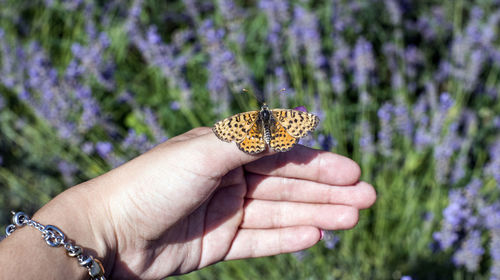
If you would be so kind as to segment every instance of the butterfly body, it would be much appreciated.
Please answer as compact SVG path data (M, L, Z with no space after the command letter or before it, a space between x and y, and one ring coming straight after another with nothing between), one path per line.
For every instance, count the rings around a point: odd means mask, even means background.
M301 111L289 109L272 109L271 111L265 103L259 111L252 111L234 115L218 122L213 126L213 131L218 138L227 142L236 142L239 149L247 153L252 154L259 153L265 150L267 144L273 151L285 152L293 148L300 138L304 137L310 132L314 130L319 122L319 118L313 114Z
M259 113L258 120L256 121L260 121L263 128L264 129L263 134L264 139L267 145L268 144L269 145L272 136L271 131L271 127L275 122L275 121L270 112L266 104L265 103L262 107L261 111Z

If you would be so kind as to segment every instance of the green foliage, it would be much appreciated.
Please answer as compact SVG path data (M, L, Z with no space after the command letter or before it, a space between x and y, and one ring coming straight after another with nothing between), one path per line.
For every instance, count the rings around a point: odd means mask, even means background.
M135 19L129 15L135 1L91 1L72 7L70 1L22 1L6 0L0 6L0 27L5 34L0 39L0 66L21 64L36 52L29 48L36 41L48 59L45 67L55 70L59 88L70 89L59 94L77 104L71 114L60 115L61 121L72 121L76 123L70 137L61 137L61 123L45 115L41 107L54 105L45 99L43 89L35 89L32 95L46 102L40 106L22 97L24 86L33 76L13 70L2 70L0 82L0 140L0 220L7 223L10 209L31 213L69 186L93 178L161 141L156 128L160 127L166 136L172 137L199 126L211 126L215 121L232 113L259 108L255 97L240 93L244 86L274 107L306 105L311 111L322 114L321 129L310 139L313 146L321 147L319 136L330 136L336 139L332 151L352 158L362 165L363 180L373 183L378 193L377 203L370 209L361 211L359 224L352 230L335 232L340 241L333 250L320 243L299 257L290 254L258 259L224 262L174 279L397 279L409 274L418 279L487 279L492 259L484 256L480 270L474 272L452 265L452 251L436 252L431 235L441 228L443 210L448 204L448 190L463 187L473 176L484 179L483 193L493 202L499 201L498 183L484 172L485 166L493 160L487 148L498 139L498 126L493 123L500 114L499 89L499 65L490 61L485 62L477 75L477 86L471 89L470 83L450 74L441 80L437 79L442 61L456 62L451 48L452 42L461 36L472 18L468 1L398 1L404 21L395 23L384 1L287 1L289 17L282 21L277 37L278 48L270 43L272 17L254 1L235 1L236 9L227 14L225 1L200 1L196 14L189 10L189 1L145 1ZM417 132L406 138L400 131L393 132L390 154L383 154L381 145L383 122L377 113L384 104L402 104L412 114L419 99L428 94L426 85L435 83L437 94L450 91L454 101L432 143L420 149L414 139ZM435 157L435 149L451 132L451 124L459 123L465 111L472 112L477 120L467 129L459 126L465 142L450 157L447 168L454 168L460 154L467 155L465 174L458 182L436 180L440 167ZM362 39L370 43L376 66L368 71L369 81L358 85L353 51ZM74 44L86 47L99 46L101 33L107 36L110 45L97 50L100 58L94 60L86 53L87 62L78 61L84 73L73 80L65 76L75 57ZM296 25L295 8L313 17L320 51L312 54L315 41L298 38L292 31L309 22ZM88 87L98 107L99 123L83 129L84 98L77 95L80 86ZM402 52L414 46L423 54L415 66L395 53L386 53L390 43ZM215 66L220 66L230 96L211 90ZM442 13L443 23L430 22L432 34L405 26L424 18L438 19ZM487 15L498 13L498 3L482 0L469 4ZM143 147L129 147L124 144L130 131L146 139ZM209 24L223 33L219 42L210 43L204 28ZM104 157L95 149L99 142L112 143L113 152ZM345 90L337 90L331 79L337 69L341 74ZM376 151L368 152L360 143L367 135L371 135ZM434 107L425 116L436 119L439 97L431 96ZM161 39L156 43L146 42L153 25ZM172 56L154 53L156 47L172 47ZM7 55L7 48L24 50L26 57ZM227 65L213 65L216 58L231 54ZM340 28L334 22L345 15L348 25ZM398 74L402 75L401 86L396 87L391 79ZM324 56L325 61L319 66L307 60ZM110 70L95 66L102 62L111 62ZM280 96L279 89L290 87L289 96ZM9 85L6 80L19 74L22 78ZM349 54L343 60L334 56L343 50ZM491 42L491 48L498 50L498 38ZM283 69L285 79L279 78L278 69ZM466 65L474 62L468 52ZM412 115L415 127L421 119ZM83 151L85 145L95 147L90 151ZM412 66L417 74L406 74ZM441 170L449 178L451 171ZM69 80L69 87L59 86ZM365 92L370 100L363 100Z

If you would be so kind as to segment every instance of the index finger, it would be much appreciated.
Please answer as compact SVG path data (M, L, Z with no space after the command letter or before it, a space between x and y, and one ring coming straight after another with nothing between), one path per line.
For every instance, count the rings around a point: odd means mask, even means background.
M245 165L245 170L254 173L258 174L301 179L334 185L351 185L359 181L361 171L359 165L349 158L329 152L317 150L300 145L288 152L274 154L249 163Z

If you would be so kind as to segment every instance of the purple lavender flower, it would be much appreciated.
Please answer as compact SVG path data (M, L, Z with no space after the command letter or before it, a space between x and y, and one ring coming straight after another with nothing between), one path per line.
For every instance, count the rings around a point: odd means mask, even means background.
M228 31L228 40L233 42L240 46L245 44L245 33L241 32L242 28L241 23L241 18L245 17L245 11L239 7L235 4L233 0L220 0L216 2L217 6L225 20L225 25Z
M335 74L330 78L330 82L335 93L335 94L340 95L345 92L346 86L344 80L340 73L337 72L339 71L335 71Z
M289 5L290 4L285 1L273 0L260 0L258 4L258 8L264 11L268 17L268 20L274 20L278 21L275 23L280 23L287 22L289 18L289 12L288 14ZM271 30L275 30L272 27ZM273 26L272 24L271 27Z
M30 66L27 70L30 79L28 81L21 94L21 98L29 103L34 108L38 115L42 116L57 129L58 133L63 139L67 139L74 143L81 142L82 135L87 132L90 128L99 123L104 123L99 117L100 108L97 102L92 96L89 88L81 85L80 76L74 71L64 79L58 76L56 70L52 68L50 62L38 44L31 44L27 53L29 54L27 58ZM74 51L79 52L79 46L74 44ZM70 63L70 67L75 68L74 64ZM74 122L78 119L78 124ZM82 112L79 116L78 112Z
M465 197L461 191L455 190L451 190L449 194L449 204L443 212L443 218L444 218L442 227L440 231L433 234L434 239L442 250L446 250L457 242L459 238L458 233L461 229L461 225L463 221L467 218L463 210L467 205L467 201Z
M444 250L448 249L449 248L457 242L459 238L457 232L456 232L454 227L449 223L444 223L441 227L440 231L436 232L433 233L433 238L437 243L439 249Z
M97 142L95 146L97 152L100 157L101 155L101 158L106 159L110 154L113 150L113 145L109 142Z
M272 49L272 58L273 64L278 64L281 59L280 55L279 55L282 51L283 46L282 33L282 26L289 21L288 2L284 1L274 0L260 0L258 4L259 9L263 10L265 12L267 20L268 32L267 39Z
M485 62L486 62L487 58L483 50L475 49L470 55L469 63L467 65L465 69L465 75L464 79L465 85L465 89L470 91L474 89L477 83Z
M459 157L457 159L451 175L451 182L453 183L457 183L460 179L464 178L466 174L466 169L465 171L467 160L467 154L465 153L460 153Z
M432 222L435 218L435 216L433 212L428 211L426 212L422 215L422 219L427 222Z
M138 153L142 153L154 147L154 144L150 143L150 142L145 134L142 134L138 135L134 129L129 129L128 133L124 140L122 141L121 145L123 149L128 150L133 150Z
M129 17L132 18L137 19L142 11L143 0L134 0L131 7L129 11Z
M474 133L477 128L477 119L476 114L470 111L466 110L462 113L460 121L463 125L465 136L463 136L461 142L462 142L459 154L451 173L451 182L456 183L466 175L467 163L468 157L468 153L472 145L473 137L469 137L474 134Z
M431 11L430 14L423 15L419 17L415 25L409 29L414 29L422 35L426 41L431 41L435 39L440 34L445 34L449 32L453 29L453 24L446 19L444 8L440 6L435 6L428 9Z
M491 233L489 247L492 263L490 269L490 279L500 279L500 228L497 228L492 230L491 229ZM500 213L496 213L497 217Z
M145 122L152 132L154 139L155 143L160 143L166 141L168 138L163 131L163 129L158 123L156 115L153 112L150 108L146 108L144 111L145 118Z
M310 254L305 250L300 250L302 251L293 252L292 255L293 257L294 255L295 259L301 262Z
M484 221L484 226L488 229L492 231L500 229L500 202L497 201L493 203L488 205L481 205L480 210L479 208L479 213L481 217Z
M311 147L316 147L318 146L318 142L317 139L310 134L304 137L299 139L298 143L304 146Z
M94 152L94 147L93 143L89 142L84 142L81 147L81 149L85 154L89 155Z
M372 155L375 151L374 141L370 122L365 119L363 119L360 126L361 134L359 141L359 143L362 153L362 155Z
M440 111L447 111L453 106L454 102L454 100L453 100L448 92L444 92L440 95L439 100L439 107Z
M433 140L428 128L429 124L429 118L427 114L429 110L429 105L424 95L418 99L416 104L414 106L412 113L412 119L415 121L416 125L414 141L417 151L420 151L431 144Z
M377 135L381 153L386 156L390 155L392 148L393 129L391 123L394 113L394 107L391 103L386 103L378 110L377 114L380 121L380 129Z
M391 85L394 91L400 91L404 89L405 84L403 76L401 72L400 72L398 68L396 68L392 70L391 81Z
M172 35L173 39L172 37L173 44L176 49L180 49L187 45L188 45L189 41L193 39L194 39L195 34L193 30L185 29L187 30L180 30L176 32Z
M371 43L362 37L357 40L352 56L353 55L354 80L356 85L359 89L363 89L367 86L369 81L369 77L371 73L375 68L375 61L373 53L373 49Z
M164 76L169 82L170 86L181 91L181 99L178 101L185 106L191 106L191 90L188 85L189 84L185 79L184 70L193 50L184 52L181 49L182 45L176 45L178 40L171 44L164 44L161 39L156 26L152 25L148 27L146 35L141 32L141 27L135 18L129 15L129 20L127 26L127 30L132 42L140 51L149 65L159 68ZM181 35L173 37L179 38L186 33L181 31Z
M465 266L469 272L475 272L478 270L480 261L485 251L481 244L481 231L475 230L470 232L465 240L460 247L453 256L453 261L456 266Z
M327 151L331 151L331 149L337 146L337 140L332 136L330 134L326 135L320 133L317 140L319 144L321 149Z
M455 227L459 226L463 221L463 220L467 218L466 213L462 211L466 207L467 203L465 196L463 196L462 192L456 190L452 190L449 194L449 204L443 212L443 214L445 221Z
M179 102L177 101L172 101L170 104L170 108L175 111L178 111L181 107Z
M298 47L303 47L306 52L306 63L312 66L316 70L320 69L324 64L326 60L322 54L321 49L321 42L318 27L318 20L316 16L312 13L299 6L294 6L294 20L291 27L292 36L296 36L296 40L297 40L302 44Z
M405 64L405 69L406 79L409 81L413 81L418 78L417 77L418 73L418 68L422 65L424 61L424 57L423 53L415 46L411 45L404 50L402 55L404 56ZM411 82L406 87L413 91L411 88Z
M71 185L75 183L75 174L78 170L78 166L75 164L71 162L64 160L60 159L57 165L57 166L62 176L64 181L67 185Z
M449 61L445 60L440 62L437 73L435 73L435 80L440 83L443 82L450 77L453 70L454 70L451 63Z
M407 139L411 139L413 133L414 125L411 119L410 118L409 112L407 106L399 99L398 98L396 106L394 106L394 117L395 125L398 131L399 132L403 134Z
M489 153L490 159L488 163L486 164L485 169L485 174L491 176L496 179L497 184L500 184L500 171L499 173L500 167L500 137L496 139L496 140L489 148Z
M151 44L159 44L162 40L159 34L156 26L150 26L150 27L147 31L146 36L146 40Z
M188 14L192 19L199 19L200 17L199 13L200 15L199 8L198 10L199 4L194 0L186 0L182 2L185 6Z
M25 70L25 64L19 64L17 60L23 61L24 57L24 52L20 46L16 47L13 51L13 47L7 43L7 39L5 39L5 32L0 27L0 55L2 63L0 66L0 80L7 89L12 89L23 80L23 74Z
M347 85L344 78L345 70L350 67L351 62L350 53L351 51L349 47L345 42L342 37L338 36L334 36L335 48L328 62L331 69L331 73L330 82L335 94L340 95L344 93L347 88ZM350 72L352 71L348 70Z
M449 93L443 92L439 97L439 104L434 103L435 101L433 97L429 95L430 103L433 113L431 127L431 134L435 140L439 140L441 137L445 120L450 108L453 106L454 102ZM428 92L432 94L432 91Z
M78 124L80 132L86 132L99 123L100 107L98 103L92 96L90 88L86 86L82 86L75 89L75 95L77 99L81 102L82 112L80 118L79 124Z
M336 235L335 235L333 231L324 231L323 239L324 243L324 245L326 248L331 250L335 248L336 244L339 242L340 238Z
M410 280L414 279L410 276L405 275L401 277L400 280Z
M484 12L480 7L476 6L474 6L471 11L469 20L466 27L465 28L464 37L468 40L470 40L471 45L480 42L481 38L482 20L484 13Z
M91 74L99 83L109 89L113 89L114 85L111 79L114 66L114 63L108 59L104 59L103 54L110 44L109 39L106 33L102 32L97 35L90 35L90 42L87 46L83 46L77 43L74 43L71 48L75 62L82 67L81 71ZM73 68L76 67L72 65Z
M459 136L457 131L458 127L458 122L453 122L448 128L448 132L440 142L435 146L434 151L434 157L436 161L436 178L439 183L444 183L449 172L451 167L450 164L451 157L458 151L464 140Z
M297 106L299 107L295 107L294 110L303 111L304 112L308 112L306 107L304 106Z
M245 85L250 84L247 73L247 69L236 60L235 56L227 47L222 39L226 32L220 28L216 28L211 20L205 20L199 30L199 35L203 40L203 46L208 53L210 59L208 63L209 80L207 86L211 93L212 100L215 104L219 104L217 111L220 112L227 111L229 107L229 103L231 99L230 90L240 90Z
M404 51L404 55L405 61L407 64L416 65L422 63L424 58L422 52L414 45L409 45Z
M386 7L389 12L390 18L391 18L391 22L396 25L400 24L402 15L402 12L397 1L391 0L387 0L389 1L385 1L385 3Z
M498 129L500 129L500 116L496 116L496 118L495 116L492 122L494 127Z
M337 0L331 1L332 17L331 21L334 28L335 33L344 31L347 29L353 30L354 32L358 32L361 30L361 26L360 21L356 18L355 14L359 9L359 2L347 2L345 3L341 1Z
M64 0L62 1L61 1L63 5L62 5L65 9L69 11L73 11L77 9L81 6L84 1L82 0Z
M349 67L351 62L351 49L342 37L338 37L335 41L335 49L330 60L330 65L332 69L336 69L340 70L341 69L345 66L345 67Z
M50 7L54 5L54 0L46 0L44 1L46 6Z
M444 217L443 224L440 232L433 233L434 238L443 250L454 245L458 248L453 255L453 261L456 266L463 266L470 272L474 272L478 271L481 260L486 251L482 246L482 234L486 231L489 233L490 239L489 253L492 260L490 271L492 277L497 277L499 270L499 261L500 257L498 248L498 235L500 227L500 203L496 201L488 204L482 193L483 182L479 178L474 178L462 189L449 191L449 205L443 213Z

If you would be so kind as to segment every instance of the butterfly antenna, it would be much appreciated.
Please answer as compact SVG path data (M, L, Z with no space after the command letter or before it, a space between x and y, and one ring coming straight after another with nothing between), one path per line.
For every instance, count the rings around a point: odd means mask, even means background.
M242 91L246 93L250 94L261 104L266 103L264 102L263 102L262 98L258 98L260 97L256 95L252 92L251 92L245 88L243 88Z

